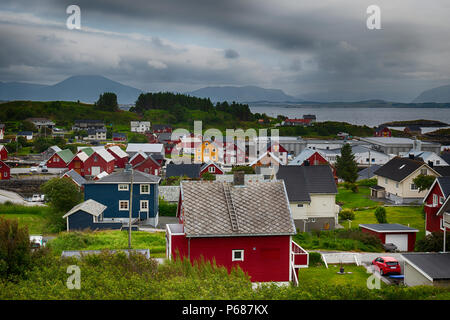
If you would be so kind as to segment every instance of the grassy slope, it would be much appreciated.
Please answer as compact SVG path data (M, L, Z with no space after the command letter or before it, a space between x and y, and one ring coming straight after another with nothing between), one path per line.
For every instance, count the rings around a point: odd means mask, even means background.
M353 209L357 208L374 207L381 205L381 203L370 199L369 197L370 193L370 189L367 187L359 187L358 193L355 193L342 187L338 187L338 194L336 197L336 202L342 203L342 208L348 208Z
M112 231L100 231L83 233L77 232L65 233L67 232L60 233L58 237L49 242L49 246L59 255L63 250L78 250L127 249L128 247L128 233L125 231L110 230ZM132 232L132 249L150 249L150 253L152 257L163 257L165 254L165 233L163 232L150 233L141 231L136 232Z
M320 283L330 285L350 285L354 287L366 287L367 278L371 275L366 272L366 270L364 267L352 265L344 265L345 272L352 272L350 274L341 275L336 273L339 272L339 266L329 265L328 270L325 266L319 267L313 267L301 269L299 270L299 274L300 286L308 285L312 285Z

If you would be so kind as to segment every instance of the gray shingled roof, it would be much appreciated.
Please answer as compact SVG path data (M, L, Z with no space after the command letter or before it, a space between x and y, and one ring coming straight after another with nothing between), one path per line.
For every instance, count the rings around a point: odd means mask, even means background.
M88 184L111 183L131 183L131 172L124 170L123 171L111 174L99 180L95 181L91 181L87 182ZM160 177L142 172L137 170L133 170L133 183L159 183Z
M424 273L430 278L434 280L439 280L450 279L450 253L406 253L402 255L407 261L411 263L419 269L418 271Z
M446 176L444 177L439 177L437 178L438 182L441 187L443 194L444 192L444 197L447 198L450 194L450 176Z
M382 224L361 224L358 226L368 229L378 232L392 232L396 231L409 232L418 232L419 230L412 228L399 224L394 224L384 223Z
M89 199L79 204L74 207L63 216L63 218L65 218L78 211L83 211L90 214L94 216L99 216L107 207L104 205L92 199Z
M310 194L316 193L321 194L337 194L337 189L331 168L327 165L315 165L313 166L280 166L276 176L280 180L284 180L290 202L306 202L310 201Z
M374 172L380 168L382 166L375 164L369 167L365 168L362 170L358 172L358 176L357 181L366 179L370 179L373 178L374 174Z
M403 180L426 163L420 161L407 158L395 157L384 165L374 172L375 175L387 178L399 182Z
M84 178L77 172L73 169L63 174L69 176L72 180L80 186L81 186L87 182L88 181Z
M242 186L234 186L228 183L199 181L183 181L181 185L185 232L187 237L232 236L294 235L296 231L287 198L283 181L277 181L252 183ZM225 194L225 188L229 188L231 197L235 210L238 222L238 230L233 231Z
M434 166L433 169L442 176L445 177L450 177L450 166Z

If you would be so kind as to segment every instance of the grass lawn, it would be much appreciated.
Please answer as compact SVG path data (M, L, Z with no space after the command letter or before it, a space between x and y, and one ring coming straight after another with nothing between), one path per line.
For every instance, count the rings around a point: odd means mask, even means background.
M128 249L128 232L115 230L110 230L108 231L80 232L62 232L54 239L49 242L48 246L52 248L56 254L60 254L64 250L96 250L109 249L113 250L118 249ZM131 240L133 249L150 249L150 256L156 258L165 256L165 232L158 232L152 233L141 231L133 231Z
M361 266L351 265L344 265L344 271L352 273L343 275L338 274L340 266L338 265L329 265L328 270L325 266L304 268L299 270L299 284L300 288L303 285L310 286L316 284L325 283L329 285L350 285L354 287L367 287L367 280L370 275L371 274L367 273L365 268Z
M51 209L47 207L37 206L31 207L27 206L15 205L8 205L2 204L0 207L0 217L8 219L18 219L20 225L26 225L28 228L30 234L42 234L45 227L45 218L46 212Z
M355 193L350 190L348 190L343 187L338 187L338 193L336 196L336 202L341 203L342 208L348 208L353 209L358 208L375 207L381 205L382 203L373 200L369 198L370 193L370 189L367 187L358 187L359 192Z
M419 231L416 235L416 239L418 240L424 237L425 233L425 221L423 213L423 210L421 206L402 206L400 207L385 207L387 219L388 223L397 223L412 227L418 229ZM351 223L352 228L358 227L359 224L364 224L377 223L374 213L375 209L369 209L367 210L355 211L355 219ZM346 228L348 228L348 224L346 221L340 224Z

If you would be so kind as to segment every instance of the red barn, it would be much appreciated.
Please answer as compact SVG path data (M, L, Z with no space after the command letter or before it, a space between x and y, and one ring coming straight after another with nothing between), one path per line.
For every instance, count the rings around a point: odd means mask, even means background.
M383 244L392 243L397 246L398 250L403 252L408 251L414 251L414 249L416 238L416 234L419 230L415 229L399 224L389 224L360 224L362 232L372 234L376 236L380 239Z
M388 127L384 126L379 126L379 127L375 129L375 131L374 136L379 137L390 137L392 136L392 132L391 131Z
M8 156L8 152L5 146L4 145L0 145L0 160L7 160Z
M0 180L9 180L10 178L10 167L5 163L1 160L0 161Z
M211 162L206 163L201 167L200 172L200 176L207 172L214 175L219 174L224 174L224 171L218 165L213 162L209 161Z
M437 177L430 188L427 194L424 198L424 208L426 216L425 227L426 234L429 234L433 232L444 232L443 217L443 213L450 204L450 177ZM449 228L446 229L449 231Z
M262 183L250 183L238 186L233 184L221 182L189 181L182 181L180 189L180 197L177 215L179 219L179 224L166 224L166 254L169 259L176 259L178 255L193 262L202 258L210 261L214 259L217 265L224 266L230 271L234 267L238 266L250 276L252 282L272 282L288 283L292 281L298 284L298 268L308 266L308 253L291 241L296 232L289 206L283 181L273 181Z
M141 151L137 151L129 160L129 163L133 166L137 165L137 164L141 163L147 159L148 157L148 156L145 152Z
M128 162L128 154L124 151L118 146L112 146L106 149L115 159L115 166L118 168L125 168L125 164L129 163Z
M133 169L149 174L155 175L159 175L161 171L161 164L157 161L150 155L147 158L140 162L134 162Z
M46 163L47 167L52 168L63 168L67 167L74 157L73 153L69 149L65 149L54 153L47 161Z

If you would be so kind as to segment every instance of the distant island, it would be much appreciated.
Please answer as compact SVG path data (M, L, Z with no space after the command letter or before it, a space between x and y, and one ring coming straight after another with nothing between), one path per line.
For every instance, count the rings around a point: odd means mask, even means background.
M439 121L435 120L431 120L419 119L420 120L399 121L388 122L383 124L382 125L382 126L395 127L403 127L411 125L416 125L422 127L445 127L449 126L449 124Z

